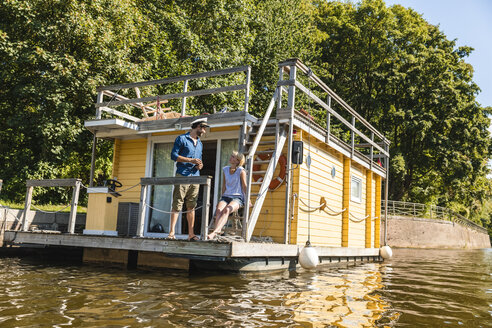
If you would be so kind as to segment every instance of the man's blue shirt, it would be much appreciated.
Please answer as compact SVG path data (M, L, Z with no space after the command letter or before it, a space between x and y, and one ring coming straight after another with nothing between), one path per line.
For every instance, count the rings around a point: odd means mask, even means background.
M174 146L171 152L171 160L176 161L179 156L202 159L203 146L201 141L199 137L195 146L194 142L190 135L190 132L189 132L182 135L178 136L175 140ZM177 162L176 166L177 168L176 172L184 176L199 176L200 174L195 164L187 163Z

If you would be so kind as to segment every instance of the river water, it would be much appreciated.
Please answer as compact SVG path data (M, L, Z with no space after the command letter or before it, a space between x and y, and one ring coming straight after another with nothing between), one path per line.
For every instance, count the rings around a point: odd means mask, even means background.
M44 263L38 259L20 258L0 258L0 327L225 327L492 327L492 249L480 250L421 250L395 249L393 259L380 263L372 263L335 269L323 269L318 271L251 276L239 275L205 275L164 272L132 271L69 264Z

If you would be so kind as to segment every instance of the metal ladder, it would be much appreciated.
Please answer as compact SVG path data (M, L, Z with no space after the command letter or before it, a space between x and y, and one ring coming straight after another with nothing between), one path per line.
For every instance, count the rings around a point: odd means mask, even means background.
M269 120L269 118L276 100L277 93L276 92L264 117L260 124L254 124L246 136L243 151L247 158L246 164L247 176L247 191L245 197L245 205L243 217L243 237L245 241L250 241L253 232L265 199L283 148L287 139L287 130L285 124L280 124L278 120ZM259 145L263 146L271 144L273 149L263 150L256 150ZM254 166L268 164L267 169L254 171ZM251 185L260 185L259 190L256 194L251 192ZM263 180L255 182L252 179L253 175L263 175ZM267 154L271 157L267 160L262 160L258 158L258 154ZM253 197L256 197L252 209L248 205L248 200ZM262 140L264 136L275 136L275 140Z

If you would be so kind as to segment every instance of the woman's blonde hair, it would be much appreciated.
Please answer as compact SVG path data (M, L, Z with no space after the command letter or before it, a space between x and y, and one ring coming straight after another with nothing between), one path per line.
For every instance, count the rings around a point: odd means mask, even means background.
M239 163L238 166L243 166L245 162L245 156L241 153L240 153L237 151L233 151L232 153L232 157L233 155L238 161L239 159Z

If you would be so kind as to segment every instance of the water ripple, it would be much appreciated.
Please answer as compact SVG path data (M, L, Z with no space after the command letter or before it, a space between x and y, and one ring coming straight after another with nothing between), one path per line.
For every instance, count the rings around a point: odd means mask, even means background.
M55 265L26 259L0 258L0 327L7 327L397 327L492 327L492 252L488 250L475 251L421 250L402 250L396 250L394 259L381 264L373 263L352 267L308 272L253 276L229 275L189 275L164 272L129 271L85 266Z

